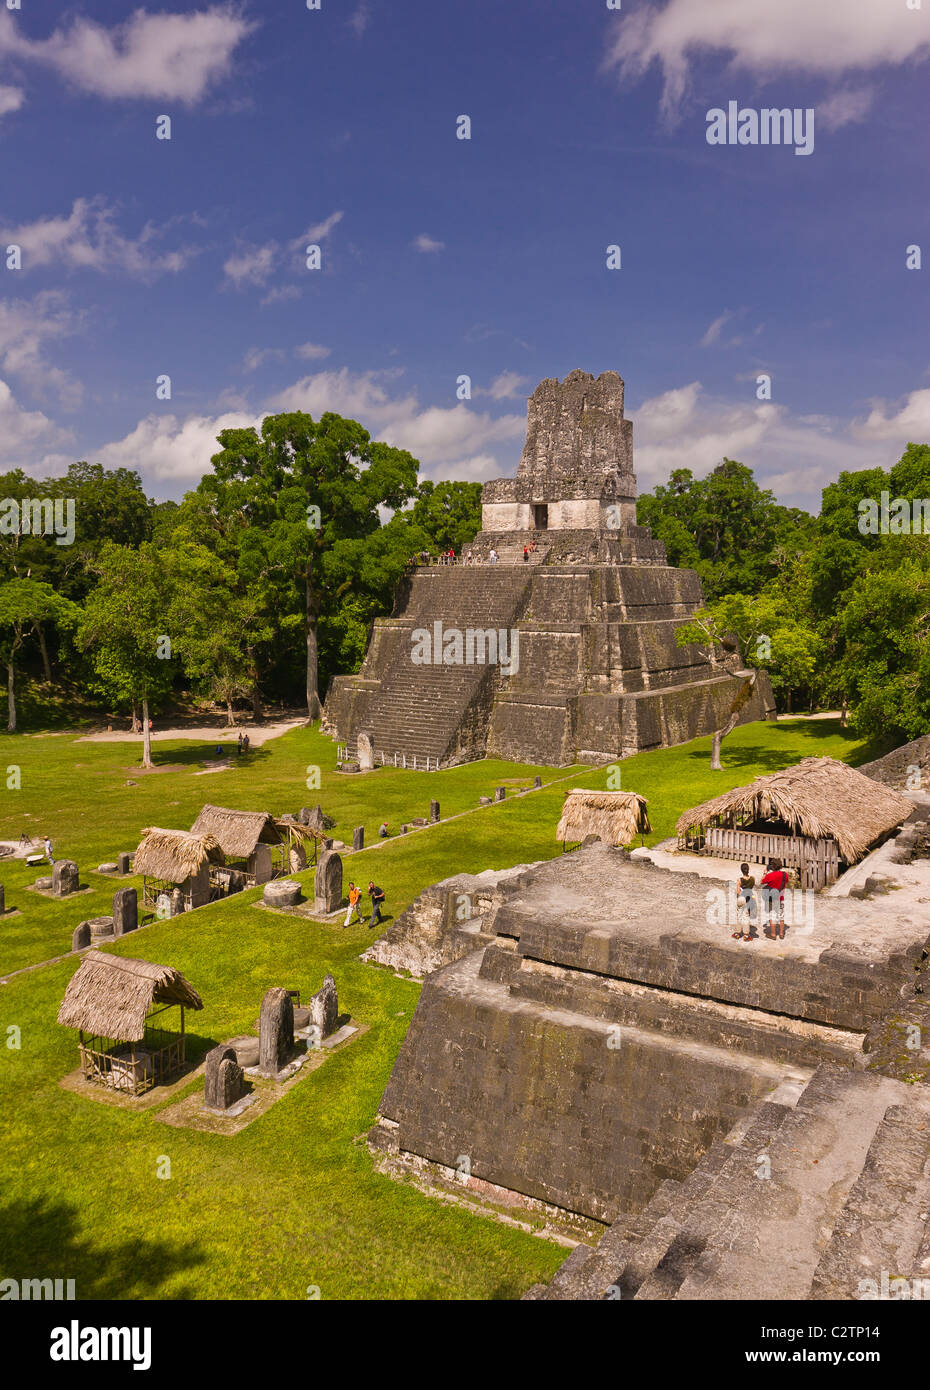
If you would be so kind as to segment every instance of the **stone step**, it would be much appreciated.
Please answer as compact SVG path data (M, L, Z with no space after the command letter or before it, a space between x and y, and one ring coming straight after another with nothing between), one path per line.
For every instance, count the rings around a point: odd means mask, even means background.
M892 1105L887 1108L869 1147L863 1167L850 1192L817 1267L809 1297L816 1299L849 1299L861 1297L860 1280L872 1279L879 1284L883 1270L890 1278L897 1276L930 1278L930 1266L920 1270L922 1248L930 1232L930 1096L923 1105L916 1087L907 1107Z
M899 1083L825 1063L815 1074L799 1099L761 1151L767 1155L769 1176L761 1175L750 1133L740 1147L742 1157L727 1165L709 1197L694 1204L687 1226L695 1249L703 1241L673 1296L693 1300L803 1299L808 1296L817 1266L891 1099L897 1095ZM639 1295L649 1297L651 1290L644 1284Z

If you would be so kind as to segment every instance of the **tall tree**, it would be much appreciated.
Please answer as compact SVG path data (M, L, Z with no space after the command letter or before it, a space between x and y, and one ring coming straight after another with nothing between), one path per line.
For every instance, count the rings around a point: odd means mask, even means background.
M246 527L238 567L247 579L271 581L277 590L279 608L293 612L291 592L301 593L305 642L305 686L308 717L319 717L319 624L333 597L322 581L325 556L338 540L370 538L380 528L379 507L395 511L414 495L418 465L409 453L372 440L358 423L327 411L318 422L302 411L265 417L259 433L253 428L222 431L217 440L223 448L212 459L214 473L203 478L198 490L208 501L220 528Z
M78 644L90 651L100 687L113 699L130 704L134 713L142 705L143 766L152 767L149 715L152 702L169 694L175 670L170 625L174 597L170 553L162 552L147 541L135 549L110 543L103 546L93 564L99 581L86 601L78 633Z
M47 584L36 580L15 578L0 585L0 656L7 668L8 731L15 731L17 724L15 692L15 668L17 656L30 633L37 633L44 622L54 621L64 626L73 622L77 611L74 605L58 594Z

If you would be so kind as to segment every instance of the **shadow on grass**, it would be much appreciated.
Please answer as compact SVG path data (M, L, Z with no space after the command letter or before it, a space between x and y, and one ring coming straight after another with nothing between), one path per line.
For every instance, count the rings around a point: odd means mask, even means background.
M195 743L188 747L167 749L156 744L152 744L152 759L156 769L161 766L205 767L208 763L227 758L232 762L232 768L247 769L253 765L267 761L271 755L271 750L265 745L252 748L247 754L239 756L235 739L230 743L218 739L216 743ZM142 771L141 762L129 765L138 771ZM217 755L216 746L221 745L222 753Z
M73 1279L77 1300L155 1297L170 1277L206 1262L206 1253L195 1243L154 1240L139 1233L117 1244L98 1243L81 1232L78 1208L62 1201L40 1198L20 1204L10 1204L0 1210L0 1247L4 1277L18 1279ZM172 1289L172 1299L193 1299L199 1296L194 1284Z

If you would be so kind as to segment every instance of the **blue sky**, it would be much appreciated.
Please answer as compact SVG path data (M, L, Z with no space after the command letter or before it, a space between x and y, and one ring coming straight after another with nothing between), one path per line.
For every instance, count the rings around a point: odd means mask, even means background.
M424 476L484 479L514 471L522 443L526 396L542 377L614 369L625 378L641 489L685 465L702 475L725 455L745 461L782 501L818 509L820 490L840 469L892 463L909 439L930 440L928 105L930 0L914 11L905 0L666 0L609 11L605 0L323 0L317 12L300 0L184 7L176 0L132 12L117 3L0 8L0 242L22 246L22 269L0 268L0 467L55 474L77 457L138 469L152 495L178 497L208 469L217 429L278 409L337 410L420 457ZM708 146L706 112L733 99L743 107L814 108L815 150L805 158L786 146ZM906 247L920 245L927 268L906 270ZM302 248L319 243L322 269L307 270ZM772 402L756 399L756 377L772 375ZM622 270L606 269L608 245L622 246ZM156 377L171 375L171 400L156 400ZM171 141L155 139L158 116L171 116ZM472 400L456 400L459 375L471 376ZM456 140L456 118L470 116L472 139Z

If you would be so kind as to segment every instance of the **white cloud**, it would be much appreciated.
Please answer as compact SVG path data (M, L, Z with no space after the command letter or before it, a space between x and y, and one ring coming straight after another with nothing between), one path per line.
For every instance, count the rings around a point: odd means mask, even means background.
M328 409L358 419L374 437L411 452L433 475L462 477L464 469L482 468L500 471L488 449L522 437L525 427L524 414L495 417L473 410L463 401L447 407L421 407L415 392L392 398L385 385L399 376L399 371L354 373L345 368L336 371L320 372L302 379L272 398L267 407L272 410L304 410L317 416Z
M930 442L930 389L922 388L910 393L896 412L890 413L886 403L876 402L866 420L858 427L857 432L861 438L872 440L891 440L909 442Z
M70 310L67 297L62 291L44 291L31 300L0 300L0 368L24 381L41 398L50 389L55 391L65 409L75 408L81 404L83 393L82 385L67 372L50 364L44 356L44 344L58 341L78 331L79 321Z
M21 108L24 98L24 93L22 89L11 85L0 85L0 118Z
M726 310L712 322L699 342L701 346L710 346L719 340L720 334L722 329L729 320L733 317L733 312Z
M607 67L617 67L622 77L639 78L656 62L662 67L664 82L662 105L665 115L674 117L688 89L691 65L697 57L710 52L727 55L731 71L748 73L763 81L783 73L815 74L835 81L846 74L930 57L930 38L921 12L908 9L902 0L860 0L844 5L832 0L720 0L699 6L692 0L668 0L667 4L626 14L611 32L615 35L607 56Z
M345 214L338 210L321 222L312 225L302 236L294 238L285 249L275 240L262 244L244 244L225 261L224 269L227 279L232 281L236 288L264 284L276 268L288 266L291 253L304 254L306 246L325 240ZM299 297L301 292L296 286L282 286L271 289L260 303L267 304Z
M264 283L275 267L278 251L278 245L273 242L262 245L246 246L231 255L224 264L224 272L237 288L247 285Z
M277 287L273 287L261 300L259 304L263 307L274 303L292 301L300 298L302 294L301 288L295 285L284 285Z
M108 469L123 467L138 470L148 482L176 483L191 486L210 469L210 457L218 451L217 435L222 429L246 427L256 423L255 417L245 412L234 411L217 416L191 416L182 420L172 414L147 416L125 437L93 451L93 459Z
M81 16L55 30L47 39L30 39L17 25L11 13L0 13L0 55L49 67L76 89L108 99L142 99L163 98L192 105L231 71L234 51L258 25L243 18L236 6L215 3L204 10L185 14L149 14L141 8L113 29Z
M7 383L0 379L0 468L5 471L20 468L33 475L49 471L50 457L46 451L61 449L74 441L72 432L61 428L40 411L27 411L19 405Z
M435 253L445 249L445 243L432 238L427 233L421 233L411 243L414 248L423 253Z
M342 220L344 215L344 211L335 211L329 217L318 223L312 224L302 237L297 238L293 244L296 249L301 248L310 243L317 243L327 238L338 223Z
M21 247L23 252L23 270L48 265L71 269L90 269L106 273L121 272L144 280L151 279L162 273L175 273L184 268L196 253L192 248L186 247L170 251L159 251L156 244L166 231L148 222L136 238L124 236L116 226L117 209L98 197L75 199L70 214L38 219L31 223L0 228L0 237Z
M875 96L874 90L870 87L839 89L828 97L818 102L816 108L816 119L827 131L834 131L846 125L863 120L872 108Z
M246 353L243 360L243 370L247 372L253 372L268 361L286 361L287 354L285 349L277 348L265 348L261 349L252 347Z
M357 36L360 38L367 28L370 22L370 11L366 0L362 1L350 17L349 24Z
M297 346L296 353L298 357L308 360L316 360L328 357L331 353L331 349L322 345L308 342Z
M744 401L706 397L698 381L651 398L630 411L635 433L634 462L640 492L651 490L677 468L690 468L696 477L703 477L727 456L750 466L761 486L770 487L782 503L819 511L822 489L844 469L853 471L876 466L888 467L899 458L908 440L930 440L930 389L914 391L896 412L877 405L865 421L819 415L795 416L782 404L757 402L751 389Z
M530 383L530 379L514 371L506 371L499 374L492 382L486 392L479 390L474 394L487 394L494 400L515 399L527 394L524 389Z

